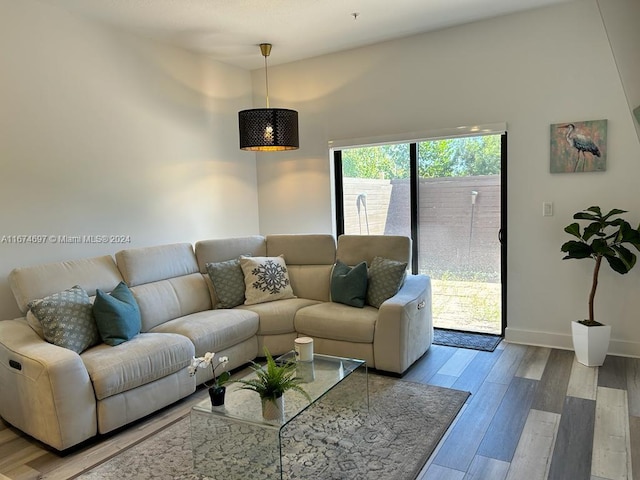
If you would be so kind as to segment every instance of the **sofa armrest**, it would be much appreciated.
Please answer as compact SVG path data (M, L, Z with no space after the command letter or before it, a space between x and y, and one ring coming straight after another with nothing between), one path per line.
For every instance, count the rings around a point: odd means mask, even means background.
M423 275L409 275L397 294L383 303L380 307L375 329L374 344L375 369L402 374L408 368L427 351L431 344L433 336L431 297L431 282L430 277Z
M63 450L97 434L96 402L91 380L79 355L71 350L56 346L41 339L23 319L0 321L0 415L9 423L39 440L59 450Z

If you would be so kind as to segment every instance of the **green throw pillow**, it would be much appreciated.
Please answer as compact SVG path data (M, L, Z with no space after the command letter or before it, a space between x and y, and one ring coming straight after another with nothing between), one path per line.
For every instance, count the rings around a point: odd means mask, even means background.
M214 263L207 263L206 268L213 285L216 296L219 301L216 305L216 308L232 308L244 303L245 299L245 286L244 275L238 259Z
M396 294L399 290L404 282L406 273L407 263L392 260L379 257L375 257L372 262L369 271L367 295L367 303L379 309L382 303Z
M364 307L366 297L368 281L367 274L368 276L366 262L362 262L352 268L348 266L338 260L333 269L331 280L331 301L361 308Z
M100 341L100 336L92 312L92 306L87 292L78 285L64 291L53 294L42 299L35 300L29 303L28 307L41 324L45 340L55 345L72 350L79 354Z
M137 303L131 291L124 282L120 282L113 290L110 295L99 289L96 292L96 296L93 307L93 312L98 329L103 342L108 345L115 346L125 342L136 336L141 331L141 314Z

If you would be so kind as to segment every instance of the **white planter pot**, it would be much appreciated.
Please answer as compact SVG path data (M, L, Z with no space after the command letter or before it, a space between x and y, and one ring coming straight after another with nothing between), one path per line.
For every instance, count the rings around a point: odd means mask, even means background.
M284 395L273 400L269 399L262 399L262 412L264 420L275 421L282 421L284 418Z
M586 326L576 321L572 321L572 334L574 350L578 361L582 364L588 366L601 366L604 362L608 349L611 330L611 326L607 325L595 326Z

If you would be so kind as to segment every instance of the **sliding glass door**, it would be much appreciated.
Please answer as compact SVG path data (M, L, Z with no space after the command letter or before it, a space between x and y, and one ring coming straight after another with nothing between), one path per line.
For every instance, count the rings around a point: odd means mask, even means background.
M499 239L502 219L501 196L501 135L491 135L420 142L418 146L419 184L419 271L432 277L434 326L442 328L497 334L502 334L501 244Z
M427 274L432 278L434 327L502 334L506 323L503 315L504 281L503 274L506 255L504 220L506 149L506 134L497 134L394 144L346 148L334 151L337 223L338 234L408 235L413 239L413 260L412 271Z

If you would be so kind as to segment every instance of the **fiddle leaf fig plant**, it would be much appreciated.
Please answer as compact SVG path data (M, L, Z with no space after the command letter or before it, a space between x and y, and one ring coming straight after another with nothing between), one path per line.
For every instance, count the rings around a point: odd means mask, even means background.
M598 277L602 262L604 258L612 269L621 274L626 274L633 268L636 262L636 255L624 245L632 246L640 252L640 226L635 229L625 220L619 217L628 211L617 209L613 209L606 214L602 214L601 208L597 206L592 206L573 215L574 219L589 222L582 231L579 223L575 222L565 227L564 231L578 239L565 242L561 247L561 251L567 253L562 259L582 259L589 258L595 260L591 289L589 297L589 319L579 322L588 326L602 325L594 319L594 299L598 283Z

